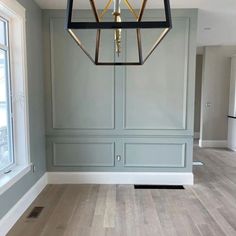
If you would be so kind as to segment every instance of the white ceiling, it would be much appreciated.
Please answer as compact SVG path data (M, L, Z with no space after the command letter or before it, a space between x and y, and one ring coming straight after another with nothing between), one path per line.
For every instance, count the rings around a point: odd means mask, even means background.
M213 10L236 11L236 1L234 0L170 0L171 6L174 8L198 8L208 10ZM65 9L67 0L35 0L40 6L41 8L46 9ZM79 5L81 9L82 8L86 8L90 6L89 4L89 0L74 0L74 3ZM159 4L164 1L160 0L149 0L149 6L153 8L158 7L158 3ZM96 3L98 7L104 7L104 6L108 0L96 0ZM131 3L135 6L140 6L141 0L130 0Z
M170 0L171 8L199 8L198 37L198 46L213 45L236 45L236 0ZM67 0L35 0L42 9L65 9L66 7ZM74 0L76 8L85 9L90 7L89 0ZM158 8L163 1L161 0L149 0L148 8ZM104 8L104 6L108 0L95 0L98 8ZM142 0L130 0L130 1L134 7L139 8Z

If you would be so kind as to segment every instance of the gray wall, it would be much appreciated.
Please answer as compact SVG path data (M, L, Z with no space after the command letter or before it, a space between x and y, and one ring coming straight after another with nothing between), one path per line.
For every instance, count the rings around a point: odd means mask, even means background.
M202 70L203 56L201 55L197 55L196 62L196 74L195 91L195 104L194 121L194 132L199 133L200 131L200 126L201 108L201 98L202 80Z
M4 216L4 215L30 188L46 171L45 162L45 139L44 116L44 92L43 85L42 52L42 24L41 11L37 5L31 0L18 0L26 9L26 23L27 45L28 76L29 100L29 111L30 133L31 162L35 164L36 169L35 173L30 172L0 197L0 218Z
M65 13L61 11L44 11L44 42L47 125L47 166L49 171L153 171L192 172L192 151L194 104L194 92L196 49L197 10L173 10L173 29L168 35L145 65L141 67L95 67L82 52L64 29L64 19ZM133 59L137 53L137 48L134 42L129 38L133 33L127 33L123 30L122 56ZM104 30L102 37L102 48L103 58L113 58L113 32ZM151 48L157 36L154 30L143 30L144 36L143 40L145 52L148 44ZM90 50L95 45L94 34L89 35L88 31L79 32L81 39ZM89 12L83 11L79 13L81 17L88 18ZM151 18L159 13L151 10L147 15ZM121 155L121 161L116 160L116 155Z
M203 63L203 70L202 93L201 120L201 140L227 140L227 119L229 103L229 95L230 73L230 57L236 53L236 47L230 46L212 46L205 48ZM209 107L206 106L207 103L211 103Z

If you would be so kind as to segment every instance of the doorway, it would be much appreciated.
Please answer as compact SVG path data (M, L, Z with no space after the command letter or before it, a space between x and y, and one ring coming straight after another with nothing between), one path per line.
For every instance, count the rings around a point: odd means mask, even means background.
M199 51L196 57L196 73L195 92L195 102L194 121L194 146L199 146L200 132L201 111L201 101L202 83L202 75L203 57L203 53L202 55Z

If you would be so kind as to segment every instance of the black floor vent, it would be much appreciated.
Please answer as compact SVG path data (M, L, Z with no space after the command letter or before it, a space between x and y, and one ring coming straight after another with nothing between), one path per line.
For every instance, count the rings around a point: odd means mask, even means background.
M45 207L34 207L30 214L29 214L27 218L38 218L44 208Z
M186 189L182 186L174 185L134 185L134 188L137 189L160 189L175 190L181 190Z

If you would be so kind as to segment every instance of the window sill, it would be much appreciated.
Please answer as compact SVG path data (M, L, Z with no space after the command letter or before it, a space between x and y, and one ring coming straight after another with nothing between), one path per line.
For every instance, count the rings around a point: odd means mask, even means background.
M31 164L27 165L21 166L18 166L14 167L10 173L6 174L0 176L0 196L11 187L16 183L25 175L31 170Z

